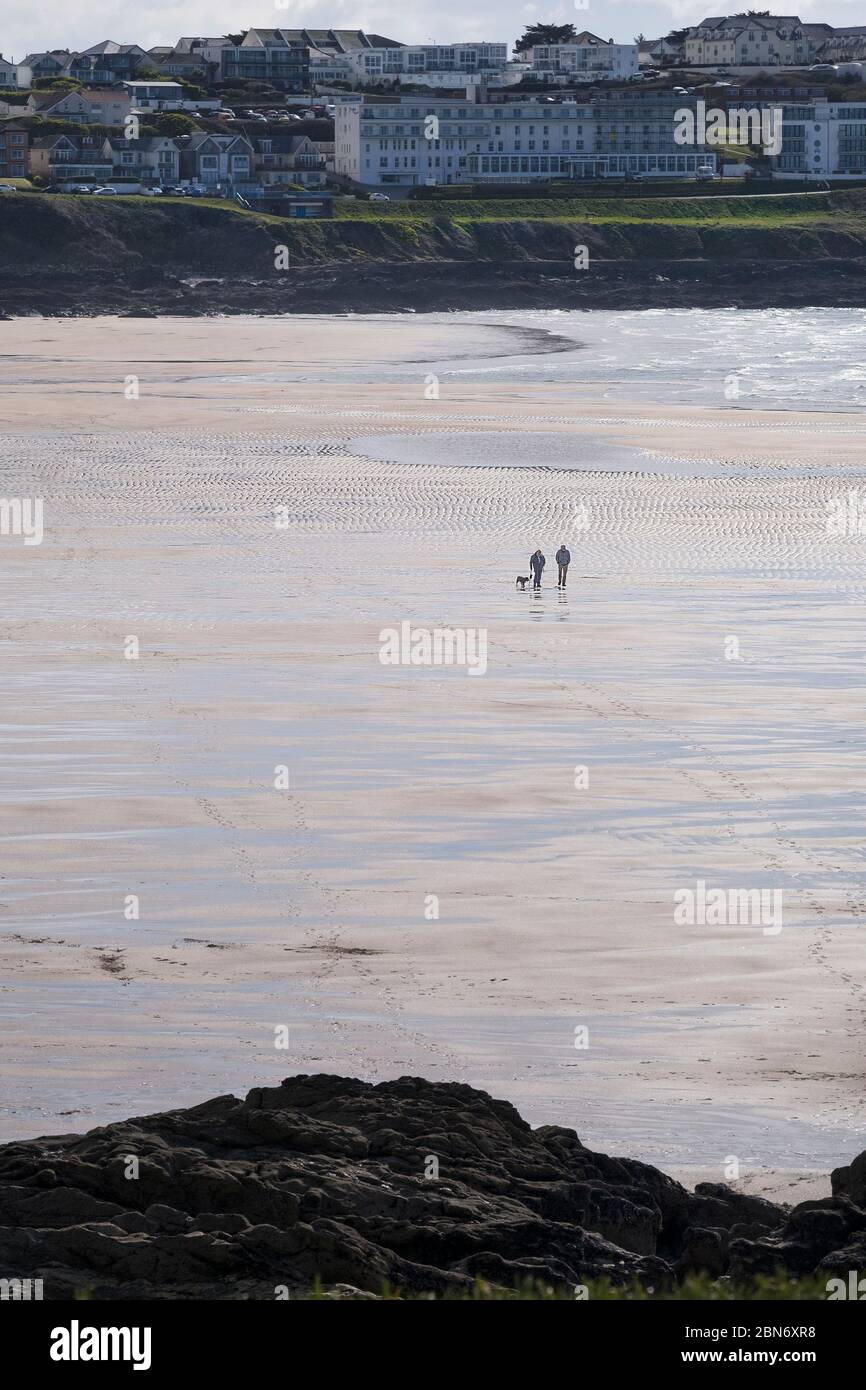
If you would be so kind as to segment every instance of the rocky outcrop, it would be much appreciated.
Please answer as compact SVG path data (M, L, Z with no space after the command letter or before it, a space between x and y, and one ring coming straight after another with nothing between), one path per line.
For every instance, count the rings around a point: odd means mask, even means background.
M863 1243L866 1213L847 1195L787 1210L716 1184L702 1184L694 1194L648 1164L593 1153L570 1130L547 1126L533 1131L510 1104L466 1086L407 1078L375 1085L329 1075L301 1075L270 1088L255 1088L243 1099L224 1095L196 1107L120 1122L88 1133L7 1144L0 1149L0 1278L42 1278L46 1297L65 1297L85 1288L96 1298L272 1298L320 1283L378 1293L385 1284L411 1292L443 1292L470 1286L477 1277L510 1287L530 1279L567 1287L600 1277L661 1287L694 1270L749 1276L783 1267L796 1274L841 1269Z

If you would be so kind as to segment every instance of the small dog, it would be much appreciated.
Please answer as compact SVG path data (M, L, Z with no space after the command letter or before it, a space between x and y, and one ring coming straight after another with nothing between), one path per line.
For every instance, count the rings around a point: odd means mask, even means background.
M517 576L516 581L516 586L520 587L521 591L525 591L524 590L529 581L529 576Z

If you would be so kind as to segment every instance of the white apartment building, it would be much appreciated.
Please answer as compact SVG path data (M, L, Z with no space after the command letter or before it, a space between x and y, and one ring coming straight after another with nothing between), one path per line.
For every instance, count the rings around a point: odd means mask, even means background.
M529 50L528 55L534 75L543 77L547 80L570 82L626 79L639 73L639 48L637 44L616 44L612 40L606 41L587 31L583 31L573 43L538 45Z
M772 160L775 176L801 178L805 175L819 177L866 177L866 105L817 101L804 104L783 104L781 152Z
M408 45L364 48L347 54L352 73L356 80L363 82L375 82L395 78L410 81L425 82L432 75L442 75L453 83L459 77L475 74L497 76L508 62L508 43L466 43L439 45Z
M337 99L335 123L335 171L366 187L415 186L430 184L497 183L531 184L555 178L639 174L649 177L694 177L698 165L717 165L714 153L699 146L688 150L674 143L674 112L689 101L668 93L639 99L568 101L479 102L443 97L374 98L351 94Z

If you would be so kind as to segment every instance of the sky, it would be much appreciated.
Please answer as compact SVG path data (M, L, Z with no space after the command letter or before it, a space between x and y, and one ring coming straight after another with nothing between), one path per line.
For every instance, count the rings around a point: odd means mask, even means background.
M0 54L20 61L26 52L57 47L83 49L105 39L138 43L145 47L172 43L181 35L213 35L254 27L354 27L406 42L485 40L511 43L530 22L569 22L620 42L631 42L639 32L651 38L698 21L707 15L725 13L724 6L685 0L555 0L551 3L523 3L519 0L395 0L157 0L142 6L139 0L72 0L59 7L54 0L0 0ZM805 0L795 11L803 21L821 21L836 25L866 23L864 0ZM767 9L769 0L746 0L742 8Z

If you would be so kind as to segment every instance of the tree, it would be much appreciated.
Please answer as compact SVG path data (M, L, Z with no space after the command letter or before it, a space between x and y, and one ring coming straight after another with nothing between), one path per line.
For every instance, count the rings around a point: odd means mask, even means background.
M83 85L79 80L71 78L57 77L41 78L35 79L32 85L34 89L45 90L69 91L80 90Z
M524 35L515 42L515 52L522 53L537 45L548 44L563 44L574 43L577 37L577 33L573 24L555 25L541 23L527 26Z
M148 113L146 122L142 122L141 129L142 135L154 135L171 137L197 133L200 128L197 122L192 118L182 113L176 112Z

